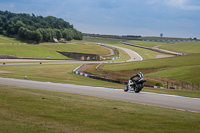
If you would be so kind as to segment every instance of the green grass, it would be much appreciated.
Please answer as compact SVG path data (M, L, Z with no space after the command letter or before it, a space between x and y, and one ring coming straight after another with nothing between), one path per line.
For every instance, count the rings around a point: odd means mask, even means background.
M82 85L96 86L112 88L123 88L123 85L116 84L108 82L95 80L96 79L89 79L89 78L78 75L72 73L73 69L74 69L82 64L69 64L65 65L38 65L12 66L0 66L0 70L11 72L12 73L0 73L0 77L7 77L11 78L24 79L24 76L27 75L29 80L43 81L50 82L66 83ZM90 82L87 81L89 80Z
M151 47L155 46L160 45L159 48L173 51L177 52L190 53L200 53L200 42L191 42L193 41L179 42L170 43L162 42L156 42L140 41L135 41L131 40L133 41L128 41L128 43L130 43L143 46L147 47Z
M109 50L107 48L99 46L95 44L85 44L85 42L79 42L81 43L67 44L57 44L43 45L45 44L39 45L21 44L0 44L1 49L0 50L0 54L11 55L19 57L30 58L41 58L45 59L48 57L50 57L50 59L69 59L69 58L58 53L56 51L70 52L87 53L94 54L105 55L109 54Z
M193 42L189 41L187 42L180 42L172 44L164 45L159 48L161 48L169 50L172 50L177 52L192 53L200 53L200 42Z
M103 47L100 46L95 44L89 43L87 43L83 41L78 41L80 42L75 42L71 44L62 44L46 45L41 45L41 47L48 49L52 49L58 51L73 52L89 53L90 54L97 54L101 56L108 54L109 54L109 50L107 48Z
M103 43L110 44L119 44L121 40L119 39L105 38L100 38L88 37L84 37L83 40L93 42Z
M198 133L200 130L200 118L198 113L187 112L148 106L118 101L92 97L73 94L55 92L38 90L10 86L0 85L0 119L1 123L0 129L2 133L12 132L19 133L35 132L40 133L48 133L72 132L81 133L85 132L90 133L125 133L129 132L152 133L165 133L169 132L178 133Z
M10 55L23 58L38 58L47 59L47 57L50 57L50 59L69 59L69 58L62 55L56 52L56 50L45 48L38 45L31 45L27 44L19 45L7 44L5 45L0 45L1 49L0 48L0 53L6 55Z
M164 42L156 42L144 41L128 40L130 41L124 40L125 41L129 43L130 43L147 47L152 47L160 45L159 48L160 48L173 51L187 53L200 53L200 42L191 42L193 41L179 42L170 43ZM102 38L96 38L84 37L84 40L88 41L104 43L111 44L120 44L120 41L124 41L119 39ZM146 58L142 53L146 52L148 53L152 53L148 51L150 50L146 50L146 51L139 53ZM166 39L170 39L171 38L164 38ZM173 39L171 37L172 41Z
M154 60L148 60L139 62L135 62L120 64L105 64L102 71L104 71L105 70L108 75L112 75L111 72L117 73L117 72L122 75L127 75L126 79L127 78L132 75L130 74L136 73L139 71L141 71L145 73L145 76L154 77L160 77L173 79L184 80L188 82L191 82L195 84L199 83L200 79L200 75L199 77L200 71L200 61L199 63L200 58L200 54L195 54L193 55L182 56L171 58L160 59ZM101 71L97 71L96 73L101 73ZM108 72L110 71L111 73Z
M15 38L10 37L2 35L0 35L0 43L28 43L23 41L22 41Z
M186 66L171 68L164 70L163 70L149 74L148 75L148 76L152 76L161 77L172 79L177 79L187 81L195 84L196 86L199 82L200 85L200 79L198 75L200 75L200 65L193 65L191 66Z
M155 37L151 36L153 37L149 36L150 37L146 36L148 37L141 37L141 39L152 40L191 40L188 38L180 38L166 37Z
M170 43L162 42L157 42L143 41L138 41L132 40L130 41L126 41L129 43L143 46L147 47L151 47L159 45L167 45Z

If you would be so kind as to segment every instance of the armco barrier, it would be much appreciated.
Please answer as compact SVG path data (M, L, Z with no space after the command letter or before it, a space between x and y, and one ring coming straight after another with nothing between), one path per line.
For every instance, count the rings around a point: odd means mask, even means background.
M109 60L115 60L121 58L119 57L114 57L116 58L112 58Z
M129 83L127 82L125 82L116 80L108 79L100 77L95 76L93 75L82 73L77 71L81 66L82 68L82 65L78 67L73 70L73 73L83 76L91 78L100 80L114 83L124 84L125 85ZM166 88L158 86L144 85L145 87L158 88L162 89L166 89Z
M78 67L73 70L73 74L74 73L82 76L89 77L91 76L88 74L82 73L77 71L81 66L82 68L82 65Z
M166 89L166 88L158 86L153 86L154 88L165 89Z

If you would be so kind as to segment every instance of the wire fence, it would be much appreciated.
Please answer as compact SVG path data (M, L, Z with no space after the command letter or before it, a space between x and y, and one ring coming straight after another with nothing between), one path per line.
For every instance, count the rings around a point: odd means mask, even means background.
M175 80L176 81L162 81L162 85L164 88L171 89L187 90L195 90L200 91L200 84L198 83L196 83L196 84L183 81L179 81Z

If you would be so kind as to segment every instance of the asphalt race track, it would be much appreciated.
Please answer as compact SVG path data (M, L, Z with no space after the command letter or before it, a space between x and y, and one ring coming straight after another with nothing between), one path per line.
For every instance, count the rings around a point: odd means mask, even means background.
M148 105L158 106L168 108L176 109L181 110L185 110L195 112L200 112L200 99L196 98L183 97L181 96L168 95L153 93L142 92L138 93L129 92L125 92L121 89L115 89L109 88L97 87L85 86L68 84L54 83L46 82L34 81L17 79L5 78L0 78L0 84L4 84L8 85L17 86L28 88L31 88L45 90L70 93L85 95L98 97L111 99L124 101L143 104Z

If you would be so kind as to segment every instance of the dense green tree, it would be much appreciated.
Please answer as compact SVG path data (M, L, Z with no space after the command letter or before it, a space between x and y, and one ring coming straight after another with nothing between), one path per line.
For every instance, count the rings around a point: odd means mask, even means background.
M55 29L54 31L56 34L56 38L59 40L62 36L62 34L60 30L59 29Z
M81 32L80 32L75 29L74 30L74 39L78 40L82 40L83 38L83 36Z
M23 39L30 40L32 39L32 31L31 31L27 29L24 33L24 37L26 37Z
M40 28L41 29L37 29L38 33L39 31L42 36L42 41L47 42L49 39L50 38L49 35L48 31L46 29Z
M31 38L31 40L35 40L36 42L37 43L41 42L43 40L42 37L41 33L37 31L32 31Z
M59 39L62 37L66 38L68 40L76 39L81 40L82 38L82 33L73 28L73 24L72 26L69 22L64 21L63 19L50 16L47 17L37 16L34 14L30 15L30 14L21 13L21 14L12 13L8 11L0 11L0 34L16 35L23 39L30 40L37 42L52 41L54 37L55 38Z
M64 36L62 37L69 41L71 41L74 37L73 30L69 29L65 29L62 34Z
M24 38L25 40L25 32L28 30L26 28L22 27L21 26L18 30L18 34L20 38Z

